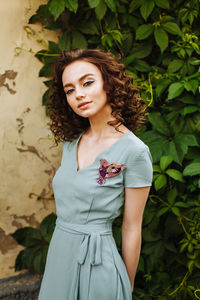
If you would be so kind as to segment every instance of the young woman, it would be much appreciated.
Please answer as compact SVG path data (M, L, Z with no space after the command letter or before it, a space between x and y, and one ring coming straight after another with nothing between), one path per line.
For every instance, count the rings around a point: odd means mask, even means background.
M81 49L62 53L54 67L54 75L50 105L51 128L56 140L63 142L62 162L53 179L53 186L56 203L57 220L55 229L49 246L45 270L38 300L131 300L135 275L140 253L142 217L152 180L152 165L151 156L148 148L132 131L136 130L144 121L144 110L145 106L139 95L138 89L133 87L132 78L126 75L124 65L117 62L111 54L96 50L84 50ZM112 233L112 222L118 216L123 205L124 209L122 229L122 259L119 254Z

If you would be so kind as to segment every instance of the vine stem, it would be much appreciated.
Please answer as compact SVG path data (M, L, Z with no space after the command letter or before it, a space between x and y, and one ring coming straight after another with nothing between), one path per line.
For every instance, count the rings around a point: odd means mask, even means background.
M116 41L111 31L110 34L115 44L119 50L119 51L121 55L121 57L124 57L124 53L123 53L122 49L119 44L118 41Z
M102 26L100 19L99 21L99 25L102 37L104 34Z
M189 271L185 274L185 275L182 281L179 285L174 291L169 294L169 296L171 296L177 293L185 283L191 274Z
M181 224L182 227L184 232L185 232L186 236L188 236L188 232L187 232L185 227L182 221L182 219L180 216L178 219L180 224Z
M115 14L116 18L116 21L118 29L121 29L120 24L118 18L118 13Z
M150 201L152 197L153 198L157 199L164 204L169 207L168 203L166 203L163 199L156 195L149 195Z
M21 51L25 51L35 55L38 54L36 55L47 56L55 56L53 57L59 56L59 54L47 53L33 51L31 48L29 50L21 47L15 47L15 51L16 55L20 55L19 54ZM20 51L20 52L16 52L19 51Z
M149 102L147 106L150 106L153 102L153 92L151 80L151 76L149 72L148 79L149 85L149 89L151 97Z
M112 38L120 53L121 57L124 57L124 54L122 48L121 48L119 43L114 37L111 31L108 33L110 34ZM105 25L108 26L107 22L106 21L105 19Z
M198 289L194 291L194 294L197 299L200 299L200 298L197 294L197 292L200 292L200 289Z
M35 196L37 200L52 200L55 198L51 197L43 197L39 195L38 195L35 193L30 193L29 195L29 199L30 197L31 199Z

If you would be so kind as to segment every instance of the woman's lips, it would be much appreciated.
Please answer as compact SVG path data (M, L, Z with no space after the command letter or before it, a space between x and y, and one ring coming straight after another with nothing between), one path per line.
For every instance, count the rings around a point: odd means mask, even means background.
M83 109L87 108L87 106L92 102L90 101L86 101L88 102L83 102L78 105L78 108L83 110Z

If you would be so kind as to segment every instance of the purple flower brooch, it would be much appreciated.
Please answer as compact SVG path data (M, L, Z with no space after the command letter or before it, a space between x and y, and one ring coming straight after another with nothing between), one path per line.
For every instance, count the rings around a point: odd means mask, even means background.
M105 159L100 159L99 176L100 177L96 179L97 183L101 185L105 183L106 178L109 178L114 177L120 174L126 167L124 164L118 164L114 162L110 163Z

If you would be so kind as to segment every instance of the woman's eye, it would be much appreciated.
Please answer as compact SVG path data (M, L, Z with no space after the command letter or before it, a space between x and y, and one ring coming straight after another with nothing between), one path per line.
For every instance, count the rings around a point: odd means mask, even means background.
M87 86L93 83L95 81L86 81L83 85L83 86Z
M73 91L73 89L71 89L67 91L66 90L65 94L68 95L72 93Z

